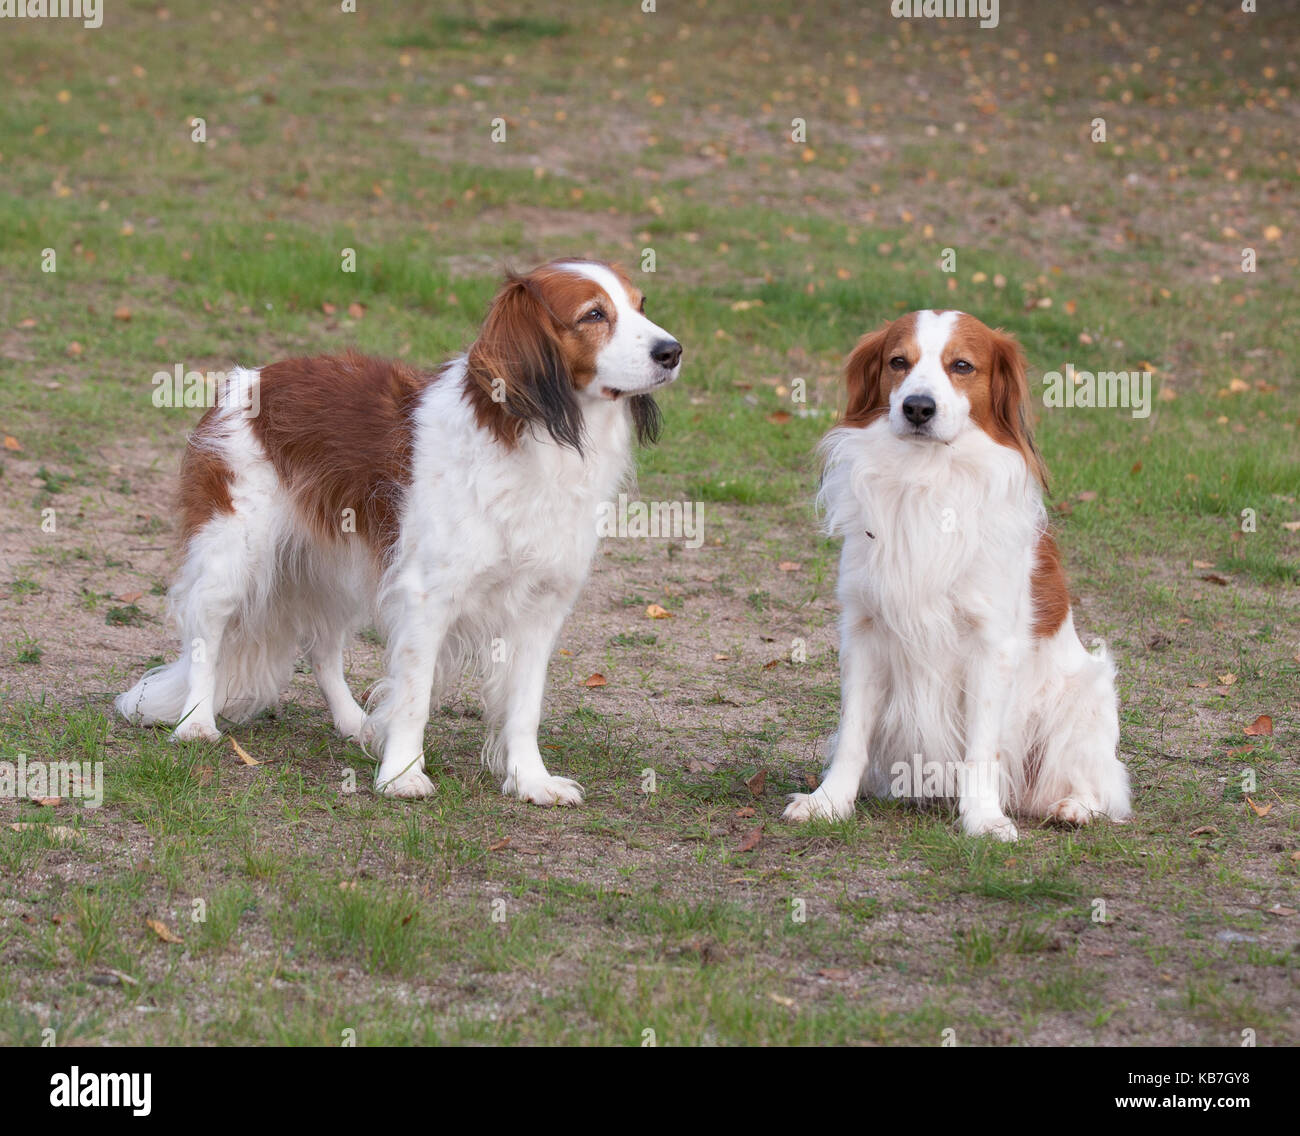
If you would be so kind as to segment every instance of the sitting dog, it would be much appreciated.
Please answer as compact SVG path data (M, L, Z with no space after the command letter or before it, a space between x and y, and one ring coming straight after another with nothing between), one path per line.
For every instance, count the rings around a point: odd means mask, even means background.
M1021 349L1013 339L958 311L920 311L902 317L860 340L847 365L848 406L843 421L824 438L822 497L829 531L843 537L838 588L840 605L841 718L828 769L815 793L793 795L785 819L849 818L859 795L956 798L963 830L1014 841L1018 834L1007 810L1078 825L1100 815L1119 821L1130 815L1128 773L1117 757L1118 719L1113 663L1084 649L1074 629L1067 585L1042 501L1046 473L1027 426L1028 392Z
M679 375L682 345L644 315L644 296L620 270L600 262L568 259L506 278L470 351L431 373L355 354L292 359L255 370L236 370L190 439L179 479L184 560L168 598L183 640L180 658L148 673L114 704L133 723L175 723L175 739L216 739L216 715L239 721L276 704L301 650L306 654L338 730L381 752L375 788L392 797L421 797L434 789L424 770L423 737L433 692L470 662L481 670L488 731L483 757L507 793L540 805L579 804L583 791L574 781L548 774L536 743L547 669L559 632L589 572L597 541L597 512L631 470L634 436L646 443L658 437L659 413L651 393ZM343 651L352 634L373 621L387 639L386 674L371 695L369 715L354 701L343 676Z

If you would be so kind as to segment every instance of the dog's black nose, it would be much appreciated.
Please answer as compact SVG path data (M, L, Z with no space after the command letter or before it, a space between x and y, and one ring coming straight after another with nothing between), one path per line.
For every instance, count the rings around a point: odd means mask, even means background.
M662 340L655 344L650 351L652 359L667 369L671 369L679 363L682 355L682 347L680 343L674 340Z
M904 399L902 405L903 415L908 421L918 426L923 424L933 417L936 411L936 404L934 399L927 395L911 395Z

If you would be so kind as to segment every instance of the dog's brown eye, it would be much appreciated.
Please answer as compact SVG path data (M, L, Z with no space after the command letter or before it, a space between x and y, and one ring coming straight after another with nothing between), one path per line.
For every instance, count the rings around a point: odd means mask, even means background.
M905 357L899 356L894 356L889 361L890 367L896 370L901 370L906 369L908 365Z
M963 359L958 359L952 363L952 369L959 374L968 374L973 372L974 368L972 364Z
M603 311L598 308L593 308L580 318L580 322L598 322L605 319Z

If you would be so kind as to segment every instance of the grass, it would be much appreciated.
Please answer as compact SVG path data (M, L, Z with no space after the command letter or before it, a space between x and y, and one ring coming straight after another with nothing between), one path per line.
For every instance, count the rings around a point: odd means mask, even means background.
M103 761L104 808L0 800L0 1042L117 1044L391 1044L936 1044L951 1029L961 1044L1230 1044L1254 1028L1261 1044L1295 1044L1293 918L1297 836L1298 570L1295 353L1294 30L1282 14L1105 7L1098 15L1004 10L999 30L890 18L845 1L658 11L582 0L557 16L499 0L419 17L264 7L219 13L240 54L221 53L203 5L125 6L98 32L25 20L0 45L11 94L0 106L0 560L7 649L0 656L0 759ZM639 456L640 495L702 503L704 545L609 540L555 658L540 740L547 763L589 789L583 810L556 815L504 800L476 761L483 728L472 689L448 695L426 738L437 795L418 805L375 800L367 755L331 733L309 676L297 675L280 713L233 730L255 767L230 749L109 723L109 698L172 651L164 594L174 567L172 477L196 409L155 407L153 376L354 346L430 366L469 343L503 269L579 252L642 267L650 314L686 345L684 378L664 395L664 442ZM1051 471L1050 500L1084 638L1104 637L1120 665L1123 752L1135 784L1135 821L1071 834L1025 824L1014 848L964 839L947 812L865 802L853 820L791 829L778 822L784 794L804 788L836 723L835 545L816 533L816 443L839 411L841 362L858 336L903 310L957 305L1022 340L1035 392L1048 371L1152 370L1153 412L1038 408L1036 436ZM349 677L358 692L379 675L373 632L352 651ZM1274 718L1272 737L1243 735L1260 713ZM1257 248L1259 272L1240 272L1242 247ZM1108 142L1089 141L1095 116L1107 118Z

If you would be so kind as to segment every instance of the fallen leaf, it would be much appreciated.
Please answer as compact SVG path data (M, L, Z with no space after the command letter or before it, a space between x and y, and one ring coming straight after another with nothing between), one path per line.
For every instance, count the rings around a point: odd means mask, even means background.
M762 838L762 827L760 826L748 831L741 840L737 848L738 852L746 852L751 851L758 846Z
M1248 726L1244 727L1244 734L1248 736L1273 736L1273 722L1270 716L1261 714L1253 723Z
M33 803L40 807L57 807L63 803L62 797L43 797L41 798L33 798Z
M139 986L138 980L120 971L110 968L91 976L90 980L93 984L105 986L112 985L120 985Z
M1194 559L1192 563L1194 568L1201 569L1210 569L1215 566L1212 562Z
M590 688L597 688L606 686L607 682L606 677L599 673L593 673L584 681L583 686Z
M756 811L754 808L746 806L741 808L736 811L735 816L740 819L751 818L756 815Z
M787 561L783 561L779 563L778 567L781 572L795 572L801 570L801 565L799 562Z
M1217 676L1217 681L1224 686L1229 686L1237 683L1237 674L1228 672Z
M67 826L40 824L28 822L18 822L9 824L10 829L17 832L41 830L59 843L67 843L75 841L80 837L77 830Z
M1238 757L1248 753L1253 752L1254 744L1228 750L1226 755L1232 758Z
M5 449L15 452L22 452L23 447L15 437L6 434L3 439L3 444Z
M243 763L250 766L257 766L262 763L250 755L241 747L234 737L229 738L233 750Z
M832 981L844 981L850 978L851 972L843 968L822 968L816 971L817 976L825 978Z
M1264 818L1271 810L1272 806L1272 802L1262 806L1255 803L1251 797L1247 796L1245 799L1255 813L1257 817Z
M673 618L673 614L658 604L650 604L646 609L645 614L648 619L662 619Z
M1097 491L1082 491L1076 495L1079 501L1089 502L1097 499L1098 495Z
M763 670L769 670L781 664L784 660L781 658L775 658L761 665Z
M158 938L167 943L176 944L183 943L184 940L169 929L162 921L148 917L145 924L156 934Z
M347 310L350 317L354 319L359 319L363 318L365 311L364 307L356 302L352 302L349 306Z
M66 348L66 353L70 356L77 357L83 354L84 350L83 345L76 341L72 341Z
M818 786L817 778L813 775L807 774L804 779L805 786L811 791L815 791Z
M776 425L783 425L791 421L792 415L786 411L775 411L765 416L767 422Z
M1204 835L1217 835L1218 831L1216 827L1207 825L1199 827L1190 832L1189 836L1194 837Z
M489 845L486 849L488 853L499 851L507 847L511 842L511 837L505 837Z
M129 604L134 603L141 598L145 593L138 591L119 595L115 597L120 602Z
M688 760L687 768L689 773L715 772L717 768L717 764L710 761L702 761L692 758Z
M1267 913L1280 917L1290 917L1297 914L1297 909L1279 904L1275 904L1272 908L1267 909Z
M713 661L731 661L731 656L726 654L715 654L713 657Z
M765 793L766 781L766 770L760 768L757 773L745 782L752 795L756 796L761 796Z
M1282 527L1288 531L1295 532L1300 531L1300 521L1293 521L1291 522L1282 522Z
M1207 573L1200 576L1200 579L1214 584L1218 586L1227 586L1230 582L1229 578L1219 573Z
M331 315L335 314L337 310L336 305L327 301L322 303L322 312L327 315Z
M787 1008L793 1008L796 1004L794 999L771 992L767 996L773 1001Z
M113 315L114 319L124 322L132 320L132 313L131 309L125 306L119 306L114 311Z

